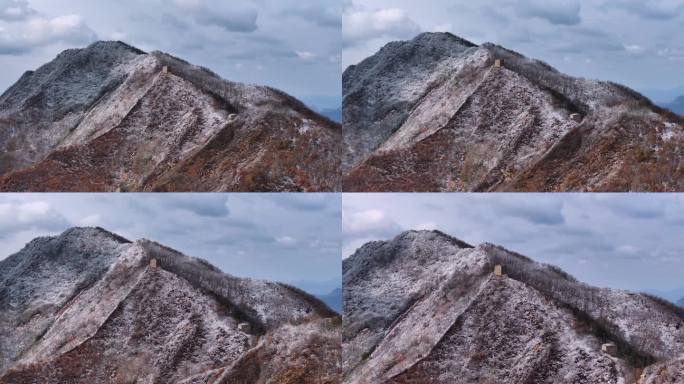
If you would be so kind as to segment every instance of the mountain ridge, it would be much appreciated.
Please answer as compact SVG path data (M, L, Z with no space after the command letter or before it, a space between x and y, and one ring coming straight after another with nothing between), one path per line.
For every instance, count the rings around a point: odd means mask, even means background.
M349 191L458 191L533 190L558 191L601 190L679 190L682 170L679 152L684 120L657 106L633 90L615 83L575 78L563 74L540 60L529 59L516 52L491 43L478 46L448 34L427 32L409 41L389 43L372 56L346 69L343 75L343 111L345 156L343 160L344 188ZM626 178L635 171L642 178Z
M285 382L336 382L337 374L339 316L313 296L283 284L231 276L201 259L193 258L149 240L130 241L101 228L72 228L58 236L35 239L19 252L0 262L0 383L124 382L131 377L147 382L230 382L233 375L246 375L251 382L274 380ZM307 349L320 358L314 362L299 353ZM264 369L268 357L282 360ZM283 349L278 343L297 345L298 350ZM233 370L242 363L245 373ZM156 266L151 265L150 259L156 259Z
M147 53L120 42L97 42L84 49L67 50L35 71L26 74L0 97L0 147L6 151L0 159L0 189L12 191L58 191L173 190L238 191L256 190L273 191L301 190L330 191L340 189L336 168L341 126L314 112L298 100L274 88L225 81L211 71L158 51Z
M679 359L684 353L684 311L665 301L652 296L605 288L595 288L580 282L555 266L538 263L529 258L486 242L473 248L461 248L430 231L404 232L392 240L369 243L343 262L344 301L343 376L345 383L447 383L458 381L500 382L505 380L528 381L537 383L582 382L620 383L636 379L634 371L644 369L644 380L656 380L662 371L675 372ZM618 351L615 357L601 352L601 343L614 342ZM501 265L504 276L495 276L494 265Z

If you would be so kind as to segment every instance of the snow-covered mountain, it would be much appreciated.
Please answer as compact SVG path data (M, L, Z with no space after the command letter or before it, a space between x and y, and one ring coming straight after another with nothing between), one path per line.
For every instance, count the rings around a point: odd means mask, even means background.
M280 91L268 87L240 84L224 80L212 72L161 52L146 53L120 42L97 42L84 49L68 50L35 71L28 71L0 97L0 189L8 191L268 191L331 191L341 189L339 172L341 132L340 125L312 111L299 101Z
M410 41L392 42L364 61L346 69L343 75L343 119L344 155L342 164L344 191L597 191L684 190L684 119L652 104L647 98L619 84L570 77L539 61L490 43L479 46L448 33L424 33Z
M58 236L35 239L19 252L0 261L0 383L233 383L237 382L334 383L339 381L340 335L341 319L323 303L300 290L283 284L235 277L225 274L205 261L187 256L149 240L130 241L99 228L73 228Z
M617 383L634 383L644 367L643 383L652 383L669 376L683 381L681 366L684 355L684 310L656 297L617 290L595 288L580 282L556 267L535 262L529 258L488 243L472 246L438 231L408 231L391 240L367 243L343 262L343 381L347 383ZM615 343L615 354L602 352L602 344ZM503 276L494 274L496 264L502 266Z

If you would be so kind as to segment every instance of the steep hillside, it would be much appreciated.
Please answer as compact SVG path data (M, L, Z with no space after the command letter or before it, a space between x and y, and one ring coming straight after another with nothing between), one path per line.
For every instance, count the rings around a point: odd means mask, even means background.
M68 50L34 72L28 72L0 98L0 189L8 191L331 191L340 189L339 167L341 130L339 125L313 112L297 100L275 89L229 82L207 70L160 52L146 53L120 42L98 42L84 49Z
M684 356L684 311L667 302L651 296L609 289L595 288L579 282L556 267L537 263L526 257L490 244L473 247L437 231L408 231L390 241L374 242L365 245L343 262L343 304L345 321L343 335L343 381L349 383L442 383L465 382L495 383L502 382L527 383L633 383L643 372L646 378L657 366L675 372L677 360ZM601 348L604 343L615 343L615 355L602 352ZM502 277L493 273L495 265L501 265L504 273Z
M389 43L374 55L345 71L343 75L343 116L344 156L342 164L344 191L666 191L684 190L684 119L652 104L648 99L618 84L569 77L541 62L489 43L479 46L447 33L424 33L410 41Z
M339 381L338 363L340 356L340 318L320 301L294 288L280 284L234 277L223 273L203 260L192 258L148 240L131 242L99 228L74 228L57 237L35 239L20 252L0 261L0 383L165 383L174 382L197 383L231 383L234 376L247 375L253 383L275 382L290 383L334 383ZM306 372L317 372L313 377Z

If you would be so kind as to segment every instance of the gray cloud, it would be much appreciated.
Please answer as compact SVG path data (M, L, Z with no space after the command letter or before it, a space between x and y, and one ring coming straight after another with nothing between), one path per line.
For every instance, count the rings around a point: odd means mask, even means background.
M285 195L281 196L277 195L273 196L273 200L279 205L287 208L306 211L319 211L331 207L331 199L333 200L337 199L337 195L333 194L321 194L308 196L308 194L293 194L285 197Z
M525 1L515 1L513 5L519 15L525 17L530 17L543 19L552 24L565 25L577 25L581 23L580 12L580 3L577 1L559 1L537 0L529 0Z
M190 0L174 0L180 11L190 15L200 24L212 25L233 32L253 32L257 30L257 21L258 13L256 9L246 3L242 3L206 2Z
M215 195L209 195L201 199L198 199L193 196L183 195L173 195L168 198L163 200L165 204L177 209L183 209L194 213L203 217L224 217L228 215L229 211L225 197L219 194Z
M0 20L13 21L25 20L35 15L36 11L30 7L28 1L24 0L0 0Z
M623 0L605 2L604 7L607 9L620 9L639 17L648 18L656 20L671 20L677 18L684 10L684 4L678 1L646 0L639 1Z
M503 215L520 218L535 224L557 225L566 223L562 213L562 201L557 201L553 202L523 201L516 199L510 199L497 207L497 212Z
M283 11L281 15L295 17L303 21L313 22L320 26L331 28L341 28L342 24L341 16L342 12L340 3L335 0L330 1L321 1L320 3L312 4L301 4L295 5Z

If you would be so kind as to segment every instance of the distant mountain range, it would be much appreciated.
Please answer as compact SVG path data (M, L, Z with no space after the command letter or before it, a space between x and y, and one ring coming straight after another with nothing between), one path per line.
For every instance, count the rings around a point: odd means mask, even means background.
M684 308L684 297L680 299L680 300L676 303L680 306Z
M343 382L348 383L410 383L414 384L483 383L635 383L634 369L644 369L639 383L684 383L684 309L658 297L619 290L592 287L579 281L555 266L538 263L522 255L489 243L474 246L438 231L406 231L390 241L374 241L363 246L343 262L344 329L343 334Z
M37 238L19 252L0 261L0 383L149 383L339 383L340 317L319 300L299 289L283 284L231 276L201 259L192 258L150 240L131 241L100 228L73 228L58 236Z
M338 313L342 313L342 289L338 288L327 294L323 295L317 295L318 298L326 304L330 308L334 310Z
M641 93L648 97L653 101L660 104L670 102L680 96L684 94L684 86L680 86L667 89L652 89L644 88L640 89Z
M320 109L319 113L327 117L333 121L340 123L342 122L342 115L341 108L337 108L335 109Z
M570 77L544 63L491 43L477 45L448 33L424 33L409 41L391 42L370 57L344 70L343 79L344 156L342 161L344 191L684 191L684 119L651 103L649 99L626 87L615 83Z
M684 96L680 96L673 101L669 103L666 103L662 105L665 108L667 108L674 112L684 116Z
M121 42L97 42L84 49L67 50L35 71L28 71L0 97L0 190L14 191L337 191L342 186L339 174L341 131L340 125L312 111L301 102L283 92L267 87L241 84L224 80L212 72L161 52L147 53Z

